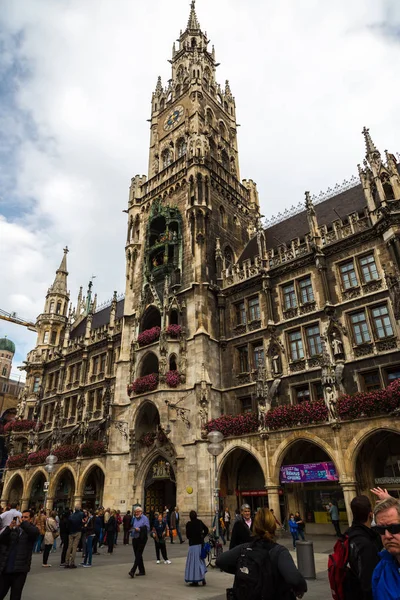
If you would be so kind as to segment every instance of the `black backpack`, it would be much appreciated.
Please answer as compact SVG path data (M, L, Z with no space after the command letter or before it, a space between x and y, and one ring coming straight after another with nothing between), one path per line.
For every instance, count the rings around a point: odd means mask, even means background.
M256 540L243 549L237 563L235 577L233 587L233 598L236 600L276 600L279 593L277 587L277 570L271 560L269 552L274 545L274 543L261 540Z

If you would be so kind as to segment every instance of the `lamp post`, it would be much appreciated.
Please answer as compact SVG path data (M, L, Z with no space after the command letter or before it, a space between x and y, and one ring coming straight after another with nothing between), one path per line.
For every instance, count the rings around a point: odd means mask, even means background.
M54 470L56 464L58 460L57 456L51 453L46 457L45 462L46 462L45 469L49 474L49 479L47 483L47 488L45 492L45 503L44 507L46 512L47 512L47 499L49 487L50 485L51 475Z
M214 430L209 432L207 436L209 443L207 449L210 454L214 457L214 475L215 479L214 490L215 510L216 522L216 533L217 539L219 536L219 492L218 483L217 460L217 456L221 454L223 450L223 446L222 442L224 438L222 433Z

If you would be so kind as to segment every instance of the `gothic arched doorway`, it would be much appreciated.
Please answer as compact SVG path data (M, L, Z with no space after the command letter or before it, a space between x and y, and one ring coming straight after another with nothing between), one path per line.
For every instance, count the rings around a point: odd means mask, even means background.
M45 502L45 494L44 487L47 480L45 476L42 472L38 472L35 476L32 483L29 500L29 508L33 508L36 512L40 507L43 507Z
M21 504L21 500L23 495L23 481L20 475L15 475L11 482L11 486L9 490L8 499L8 504Z
M172 467L168 461L160 455L153 462L149 469L145 483L145 489L144 508L147 515L152 511L160 512L164 511L165 506L175 507L176 503L176 484L175 475Z
M53 505L54 510L63 511L67 508L74 508L73 504L75 491L75 485L73 475L69 469L64 469L58 476L55 489Z
M91 468L84 481L82 493L82 508L98 509L102 504L104 485L104 471L98 466L96 465Z
M400 434L385 430L379 430L370 435L361 446L357 456L355 470L359 491L359 493L368 495L371 488L379 486L383 488L387 488L390 494L395 497L400 498Z
M299 511L307 523L315 523L317 527L312 526L310 530L317 533L330 533L334 531L330 522L326 508L330 501L338 506L340 513L340 520L347 523L347 515L342 488L339 483L339 475L332 459L319 445L308 440L300 439L289 446L283 459L280 471L280 482L284 491L285 508L282 517L288 518L289 513Z
M227 507L232 514L237 507L244 503L249 504L253 514L259 507L268 506L267 495L265 488L265 479L261 466L255 457L250 453L240 448L235 448L227 457L223 465L220 477L220 509Z

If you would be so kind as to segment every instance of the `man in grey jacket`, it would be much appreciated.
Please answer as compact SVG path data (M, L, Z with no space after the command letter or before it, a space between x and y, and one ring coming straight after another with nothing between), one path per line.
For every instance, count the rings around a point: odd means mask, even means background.
M328 505L327 509L330 515L337 537L341 537L342 536L339 523L339 510L337 505L330 502Z

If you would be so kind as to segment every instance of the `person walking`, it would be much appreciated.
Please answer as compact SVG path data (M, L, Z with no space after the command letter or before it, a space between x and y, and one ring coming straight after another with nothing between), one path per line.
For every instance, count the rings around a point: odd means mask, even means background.
M0 599L3 600L11 589L10 600L20 600L27 576L28 572L30 571L33 548L39 534L39 530L32 522L34 515L28 509L22 512L21 519L16 518L4 529L0 535Z
M223 518L225 526L227 541L230 541L230 532L231 516L228 507L225 507Z
M133 551L135 556L135 561L129 573L130 577L134 578L137 568L139 572L137 576L145 576L145 569L143 561L143 552L146 545L150 528L148 518L144 515L141 507L137 506L134 511L134 516L131 524L132 526L131 531Z
M171 561L168 559L166 547L166 538L168 534L168 530L166 522L163 520L163 516L160 512L157 519L154 522L152 530L152 536L154 540L155 544L156 556L156 563L160 565L160 551L165 564L171 564Z
M372 578L372 590L374 600L397 600L400 596L400 503L398 499L390 497L376 504L374 511L374 517L376 525L371 528L380 535L384 550L379 554L380 560L374 570Z
M44 545L43 560L42 567L52 567L48 562L49 555L54 543L54 541L58 535L57 527L57 523L55 519L56 514L55 511L51 511L49 516L46 520L45 526Z
M131 512L128 510L126 514L124 515L122 524L123 528L124 535L123 538L123 544L125 545L129 544L129 536L131 525L132 515L131 517Z
M118 535L120 531L121 526L123 521L122 518L120 511L121 510L117 510L116 513L115 517L116 519L116 526L115 541L115 545L117 545L118 541Z
M114 549L115 539L117 524L116 515L116 511L112 509L110 516L105 524L107 544L108 547L107 554L112 554Z
M293 513L291 513L289 517L288 524L290 532L292 536L293 544L293 548L295 551L296 547L296 542L298 539L298 524L295 519Z
M327 510L329 512L333 526L334 526L335 532L337 537L341 537L342 536L340 528L339 519L339 510L337 504L333 504L331 501L328 505Z
M62 550L60 562L60 567L65 567L66 563L66 555L68 550L69 540L69 522L70 510L66 509L62 515L60 521L60 539L61 537Z
M180 516L178 507L176 506L172 512L171 511L170 522L170 526L172 530L171 537L171 542L173 539L173 530L176 530L176 533L182 545L183 541L180 529Z
M297 523L298 527L298 537L303 541L305 541L305 523L301 516L299 511L298 510L295 514L294 518Z
M93 544L95 536L95 521L94 516L91 510L89 510L87 518L84 521L84 560L80 565L87 568L92 566Z
M216 561L216 566L227 573L236 574L238 560L245 552L247 548L259 552L264 552L266 560L268 553L272 564L273 580L264 582L268 585L268 591L264 588L262 592L263 597L275 597L281 600L291 600L295 597L301 598L307 590L307 583L296 567L292 558L287 548L275 542L275 534L277 525L274 517L268 508L261 508L257 513L254 520L254 529L255 537L253 542L243 544L221 554ZM254 583L251 579L252 588L247 590L249 598L254 591ZM235 577L234 588L234 597L236 587L238 583ZM265 572L260 572L260 576L265 576Z
M370 499L364 495L354 497L350 504L353 517L352 525L345 533L349 541L348 567L343 584L344 600L373 600L372 591L372 576L375 568L379 561L379 553L383 548L380 536L371 529L373 513Z
M252 534L253 521L251 517L251 510L249 504L243 504L241 507L241 511L240 518L235 521L232 531L231 539L230 544L230 549L232 549L240 544L249 542L251 538Z
M75 506L75 512L70 515L68 520L69 524L69 535L68 548L66 556L66 563L65 568L73 569L77 568L75 564L75 559L78 546L80 540L83 523L84 514L81 510L79 506Z
M205 575L207 570L204 560L201 557L201 551L205 536L208 534L208 528L199 518L198 520L196 511L192 510L189 515L190 520L186 525L186 537L189 542L189 549L186 562L185 573L185 582L193 587L198 585L201 582L203 586L206 585Z
M38 514L36 518L36 527L38 528L39 534L35 544L34 549L33 551L36 553L40 553L41 551L43 540L44 540L45 530L46 517L44 509L41 509Z

